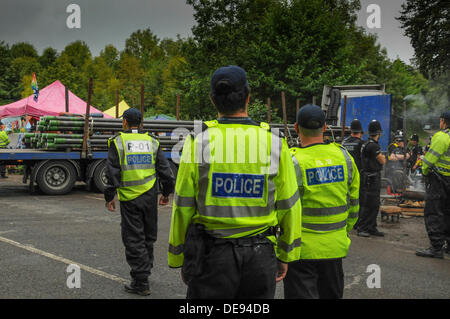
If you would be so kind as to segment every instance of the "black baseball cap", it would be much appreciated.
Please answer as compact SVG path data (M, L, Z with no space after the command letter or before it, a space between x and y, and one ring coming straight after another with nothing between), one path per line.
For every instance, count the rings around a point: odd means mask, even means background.
M142 113L138 110L134 108L130 108L126 110L121 117L122 117L127 120L127 122L131 123L132 124L137 124L141 123L142 119Z
M249 86L245 70L238 66L231 65L229 66L221 67L214 72L211 79L211 93L214 94L237 92L242 91L245 87L249 88ZM231 92L220 92L218 83L223 83L230 88L231 88Z
M325 123L325 115L322 109L316 105L308 104L302 107L301 107L297 115L297 123L300 127L308 129L317 129L323 127Z
M445 119L446 120L450 120L450 111L446 111L442 113L440 117L441 118Z

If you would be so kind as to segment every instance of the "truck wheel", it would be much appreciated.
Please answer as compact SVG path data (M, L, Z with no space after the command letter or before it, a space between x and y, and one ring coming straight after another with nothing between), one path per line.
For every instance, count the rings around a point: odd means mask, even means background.
M36 179L37 183L39 187L45 194L50 195L61 195L69 193L72 189L76 181L76 171L74 167L69 163L64 161L49 161L40 168L37 174Z
M93 181L96 188L100 193L104 193L104 190L107 184L106 171L106 162L102 161L96 168L93 175Z

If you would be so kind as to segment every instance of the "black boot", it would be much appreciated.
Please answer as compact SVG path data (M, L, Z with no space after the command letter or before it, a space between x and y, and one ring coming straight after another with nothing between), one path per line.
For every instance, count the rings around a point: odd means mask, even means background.
M431 248L423 249L417 249L416 251L416 255L418 256L425 257L438 258L443 259L443 249L437 249L433 247L429 247Z
M138 281L134 279L133 279L131 283L124 286L126 292L127 292L143 296L147 296L151 294L148 281Z

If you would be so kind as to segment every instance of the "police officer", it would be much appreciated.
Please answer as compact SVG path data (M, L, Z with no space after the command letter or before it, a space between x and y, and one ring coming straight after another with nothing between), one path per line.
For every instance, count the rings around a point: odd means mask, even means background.
M173 191L174 183L174 178L168 162L160 147L159 142L156 138L139 130L142 119L141 111L131 108L123 113L123 131L108 141L109 148L107 162L107 173L108 184L104 192L107 208L111 211L115 211L115 203L114 199L116 191L120 202L122 239L125 247L126 260L131 268L130 274L132 278L131 284L124 286L127 292L142 295L150 295L150 290L148 280L153 264L153 245L157 238L157 189L155 185L157 174L161 181L162 187L162 193L164 200Z
M419 137L417 134L413 134L410 138L410 145L411 143L410 157L408 160L408 167L410 168L412 172L415 170L416 164L418 162L420 155L423 155L423 151L422 147L418 144L419 142Z
M432 246L427 249L420 249L416 250L416 255L424 257L428 257L443 258L444 244L447 243L446 252L450 254L450 111L445 111L440 118L440 131L433 136L430 147L423 160L422 172L425 177L426 191L426 202L424 212L424 217L426 229Z
M368 129L369 140L363 144L361 152L361 161L362 165L361 178L361 190L360 195L362 206L360 210L360 214L358 224L357 235L362 237L379 236L381 237L385 235L377 229L377 223L376 221L380 205L381 171L386 162L385 156L381 153L381 149L378 141L382 132L380 121L374 120L369 123Z
M3 124L4 123L0 122L0 149L4 149L9 145L10 141L6 131L3 130ZM7 178L6 173L6 165L3 165L1 162L0 164L0 174L1 178Z
M201 132L186 139L178 172L172 216L168 257L169 266L175 268L182 267L182 278L188 286L187 298L274 298L276 281L282 280L287 270L287 264L298 259L300 254L301 216L301 206L296 180L291 178L295 173L286 140L264 123L257 124L248 117L247 110L250 94L245 71L236 65L218 68L212 75L210 97L219 114L218 120L206 122ZM274 237L276 225L282 228Z
M324 144L323 134L326 128L325 121L325 115L319 106L311 105L306 105L299 110L295 127L301 141L301 148L290 148L296 172L302 205L302 245L300 261L290 264L287 275L284 281L284 297L290 299L330 298L337 299L343 297L344 279L342 260L347 254L350 243L349 232L353 227L358 217L359 207L359 173L354 160L345 148L335 143Z
M361 149L363 142L362 137L364 132L361 123L358 119L354 119L351 123L350 129L352 135L344 140L343 145L348 151L352 156L359 170L361 169Z

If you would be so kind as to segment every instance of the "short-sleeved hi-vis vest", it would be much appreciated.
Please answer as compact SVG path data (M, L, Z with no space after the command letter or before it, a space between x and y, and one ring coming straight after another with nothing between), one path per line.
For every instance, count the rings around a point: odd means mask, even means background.
M9 145L10 141L8 136L6 132L4 131L0 131L0 148L5 148Z
M430 167L433 167L440 174L444 176L450 176L450 128L438 132L433 136L430 147L423 160L423 164L422 169L424 175L428 175Z
M337 144L318 144L303 148L290 148L296 172L302 205L302 242L301 259L323 259L340 258L346 256L351 241L347 235L357 221L359 210L359 173L354 161L345 148Z
M121 170L121 184L117 191L119 201L129 201L134 199L151 189L154 185L156 180L156 172L155 165L156 157L159 145L159 141L145 133L121 133L108 141L109 146L113 141L119 155Z
M301 206L296 182L291 178L295 173L294 168L285 139L270 131L269 125L262 122L260 126L243 124L226 124L211 121L204 123L209 127L194 138L189 135L184 145L175 189L169 245L169 267L181 267L184 259L183 248L187 227L193 223L203 224L207 233L215 238L234 238L249 237L262 233L272 226L280 225L283 231L277 242L274 236L268 236L276 245L277 258L287 263L298 259L300 255L301 217Z

